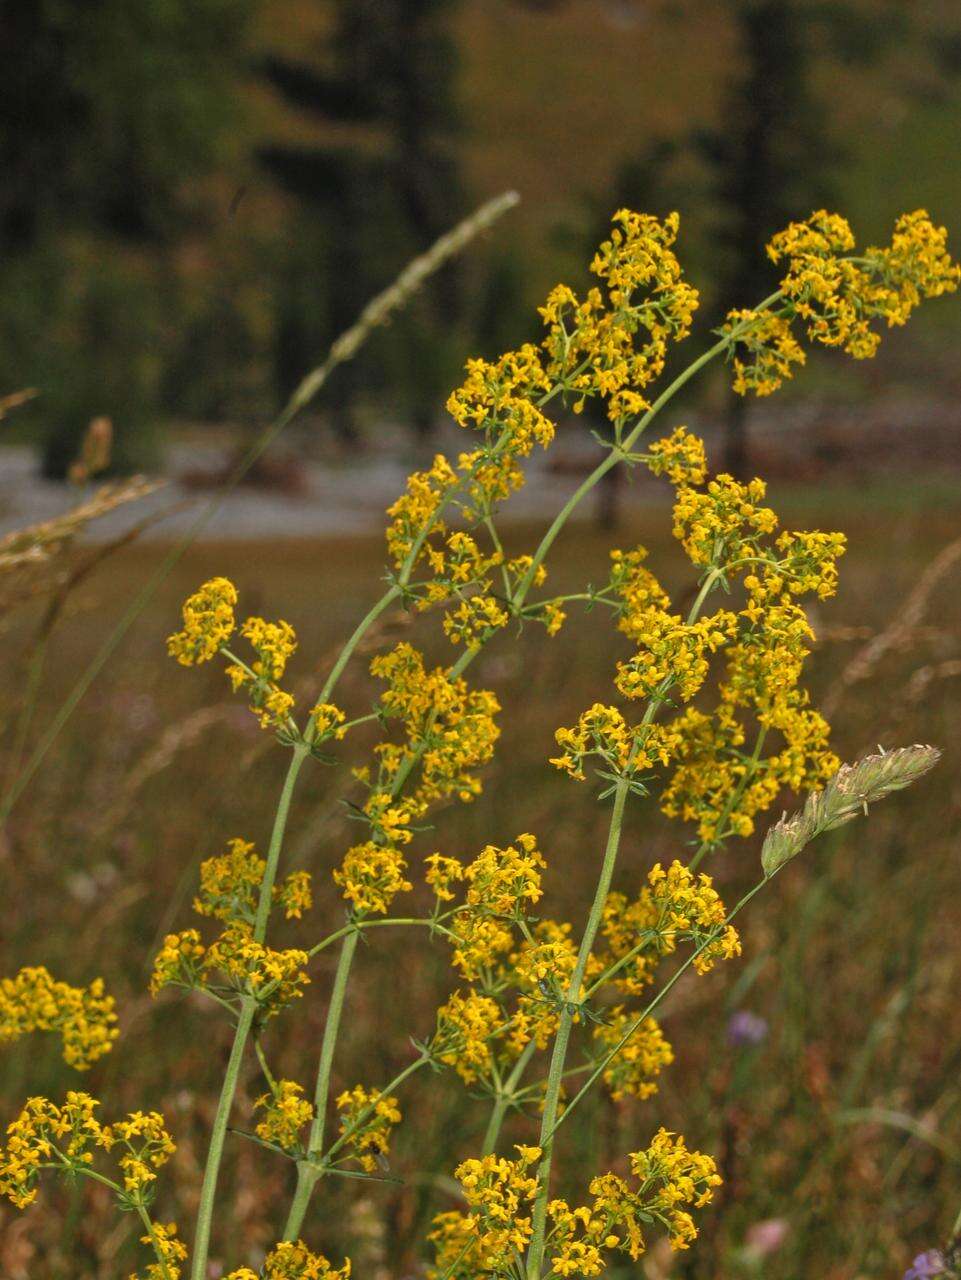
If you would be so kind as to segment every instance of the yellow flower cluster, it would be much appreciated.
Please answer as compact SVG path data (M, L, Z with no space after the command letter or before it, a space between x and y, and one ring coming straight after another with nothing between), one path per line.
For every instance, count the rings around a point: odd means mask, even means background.
M235 692L244 687L249 691L251 709L259 718L262 726L288 730L294 698L277 685L297 644L293 628L284 621L272 623L258 617L249 617L241 627L241 634L251 645L257 655L250 665L234 659L225 647L236 628L234 608L239 598L235 586L227 578L217 577L203 584L182 606L184 628L167 639L168 653L184 666L196 665L222 653L230 659L226 672Z
M707 464L704 446L700 438L688 432L685 426L678 426L670 436L661 439L652 444L645 456L646 463L653 475L665 475L674 486L691 485L696 486L703 483L707 475Z
M530 938L525 939L502 974L506 984L519 990L520 994L508 1044L513 1055L519 1053L530 1040L534 1040L538 1048L545 1048L557 1031L562 1004L566 1000L571 979L576 965L577 949L570 924L541 918L532 926ZM586 976L591 979L599 970L598 962L592 957L588 963Z
M627 995L636 996L652 983L661 958L676 951L679 942L691 942L696 948L708 944L694 962L698 973L708 973L715 963L741 954L741 942L733 925L723 926L727 913L711 883L710 876L697 876L675 859L667 871L657 862L647 875L647 884L633 902L620 892L609 893L600 922L608 952L602 957L604 968L618 965L611 982Z
M724 610L690 623L659 608L651 607L640 614L631 614L629 626L640 649L632 658L618 663L615 685L625 698L644 699L670 691L684 701L689 701L699 690L707 677L709 666L708 656L726 643L737 631L737 619L732 612Z
M429 471L412 472L407 482L407 490L386 511L391 520L387 530L387 542L388 550L397 567L401 568L410 556L414 555L414 564L419 554L427 554L423 545L428 533L432 530L442 534L446 527L437 514L453 491L459 487L459 477L443 455L437 454Z
M152 1247L159 1260L148 1265L144 1275L144 1280L180 1280L181 1272L181 1264L187 1259L187 1250L183 1242L177 1238L177 1226L173 1223L166 1224L154 1223L152 1227L152 1234L141 1236L141 1242ZM135 1274L129 1280L140 1280Z
M408 643L402 643L389 653L372 660L371 672L389 685L380 698L384 716L401 721L408 739L403 749L384 744L377 748L381 764L381 786L394 779L402 761L413 751L420 752L421 778L412 802L417 807L455 795L464 802L479 794L482 787L472 771L490 761L499 732L494 719L500 708L495 695L483 690L471 690L462 678L452 679L442 667L427 672L422 655Z
M604 1020L594 1028L594 1039L602 1058L613 1050L619 1049L603 1071L603 1078L615 1102L631 1096L645 1101L657 1092L657 1078L663 1068L674 1061L673 1051L654 1017L645 1018L620 1048L620 1042L636 1020L621 1005L606 1011Z
M809 340L843 350L857 360L874 356L881 337L871 326L875 320L890 326L903 325L921 300L957 290L961 272L947 253L945 228L935 226L924 209L904 215L897 220L890 247L870 247L855 257L855 238L845 218L820 209L803 222L793 223L773 237L766 249L771 262L787 265L780 285L781 301L777 310L731 312L724 332L734 334L735 391L765 395L777 389L791 374L791 365L804 363L804 353L793 334L792 323L796 318L804 324Z
M600 1175L591 1182L590 1189L593 1198L592 1215L595 1220L606 1219L608 1237L617 1236L617 1247L636 1260L646 1249L640 1224L654 1220L663 1223L670 1233L670 1246L676 1250L687 1248L697 1235L697 1229L689 1211L684 1206L699 1208L709 1203L722 1180L711 1157L687 1148L683 1139L661 1128L654 1137L648 1150L630 1155L631 1171L638 1184L636 1190L615 1174Z
M468 801L480 792L481 784L473 771L490 759L499 731L493 718L500 708L492 693L470 689L463 678L452 679L444 669L426 670L422 655L408 643L401 643L388 653L372 660L371 672L388 683L380 699L383 718L401 721L405 741L380 743L375 749L379 767L374 781L366 768L354 773L370 790L361 810L371 829L371 839L351 848L334 876L356 913L385 913L396 894L412 887L405 876L407 865L400 848L412 839L412 825L422 817L432 803L453 795ZM416 766L420 770L416 783L401 796L400 789Z
M808 706L809 695L799 684L812 633L804 611L785 594L780 604L761 603L752 597L742 616L758 619L728 651L726 676L720 687L721 703L711 715L690 707L674 722L682 734L675 771L664 791L661 807L667 816L697 822L702 841L723 838L727 834L748 835L754 830L754 816L772 805L783 787L808 791L824 783L838 768L838 757L829 749L830 728L823 716ZM742 751L746 733L738 714L744 708L752 711L763 733L778 732L784 745L771 755L750 760ZM818 578L827 592L833 590L833 563Z
M590 268L606 288L607 300L599 287L592 288L581 302L567 286L556 286L540 310L548 330L544 345L548 357L547 370L551 378L576 397L574 409L579 412L587 398L597 396L606 400L609 419L617 423L650 407L642 392L663 371L669 342L686 338L698 300L698 292L683 280L681 267L672 249L680 222L676 213L663 220L621 209L614 217L611 238L602 244Z
M340 1132L347 1135L347 1150L367 1173L373 1173L385 1163L389 1152L392 1130L403 1119L396 1097L356 1085L353 1089L342 1092L335 1101L340 1115Z
M407 863L399 849L389 844L380 845L372 840L349 848L340 867L334 870L333 879L343 890L343 895L357 915L386 914L397 893L410 891L413 885L405 877Z
M699 973L707 973L719 959L727 959L740 954L740 941L734 926L724 926L726 911L709 877L703 873L696 875L676 859L666 871L658 862L648 873L647 884L633 902L620 892L609 893L602 916L602 931L606 944L606 953L601 957L604 967L618 966L611 982L625 994L638 995L652 982L661 957L674 952L681 941L689 941L695 948L707 944L693 963Z
M298 949L276 950L256 941L250 926L242 921L230 924L206 952L205 969L221 971L239 991L258 997L263 1017L271 1017L292 1001L303 994L301 988L311 981L304 970L308 962L308 953Z
M678 491L673 513L674 535L682 544L691 561L697 565L713 565L729 569L754 554L759 536L773 533L777 526L777 515L768 507L761 505L766 493L765 482L757 478L743 484L727 474L720 474L710 481L703 492L684 485Z
M465 1083L470 1084L489 1075L494 1059L494 1038L505 1029L505 1021L500 1006L493 998L471 989L465 994L457 990L437 1012L437 1028L431 1046L434 1060L454 1068Z
M732 338L734 379L732 384L735 392L743 396L752 391L759 398L775 393L793 375L794 367L806 364L806 354L794 335L789 319L778 312L740 309L731 311L722 332Z
M183 630L170 636L167 641L168 653L184 666L191 666L213 659L234 631L236 624L233 610L238 598L236 588L227 578L217 577L203 584L183 605Z
M156 1112L137 1112L130 1113L125 1119L109 1126L109 1140L121 1150L118 1161L122 1173L126 1194L140 1200L157 1176L157 1170L163 1166L175 1152L176 1147L166 1130L163 1116Z
M228 852L206 860L200 866L200 893L194 900L194 909L198 914L227 921L235 919L253 921L266 868L266 861L256 854L254 844L235 837L228 842ZM292 872L281 885L273 887L273 900L282 906L287 918L300 918L312 905L311 876L305 871Z
M721 934L707 945L695 958L694 967L701 975L711 970L718 959L727 959L741 954L741 947L737 930L732 926L725 926L726 911L723 903L712 885L711 877L703 873L696 876L676 859L666 871L658 862L649 872L648 880L651 903L656 919L653 929L659 951L663 954L673 953L679 939L690 940L699 947L718 929L723 927Z
M613 553L609 592L617 607L618 626L639 648L634 657L618 664L616 683L621 694L658 700L668 691L687 701L699 691L708 673L708 655L723 647L726 667L720 686L720 705L713 714L691 706L669 721L631 728L617 708L594 704L573 729L558 730L557 740L566 750L552 762L579 778L587 755L600 756L615 777L634 776L658 763L675 765L661 798L664 814L697 822L703 841L751 833L754 815L772 804L783 786L816 788L838 765L828 746L829 727L808 705L808 695L800 683L812 633L796 597L812 593L824 600L837 590L837 560L846 547L843 535L813 531L777 531L777 515L763 503L765 488L760 479L744 484L720 474L701 488L703 445L681 427L670 436L668 457L680 459L676 466L648 457L649 465L675 482L674 532L693 562L726 580L742 574L746 599L742 608L686 623L668 612L669 597L645 564L645 549ZM741 711L752 712L763 735L776 730L782 745L766 758L746 753Z
M460 878L469 884L465 906L455 909L447 932L452 933L453 963L476 988L455 992L438 1011L437 1029L430 1048L434 1061L454 1068L466 1083L480 1081L490 1088L532 1040L543 1049L556 1030L578 954L568 924L528 915L541 896L540 871L544 864L531 836L520 836L515 849L486 848L474 863L463 869L438 855L429 860L436 885L452 896L449 886ZM593 957L586 968L588 979L599 973L599 962Z
M343 737L344 731L340 728L346 720L346 714L333 703L325 702L314 705L310 713L317 741L321 741L333 735L339 739Z
M88 987L78 988L54 979L44 966L23 968L15 977L0 979L0 1044L13 1042L35 1031L57 1031L62 1037L64 1062L83 1071L108 1052L119 1034L114 999L105 993L102 979L95 979Z
M150 984L150 991L154 996L164 987L170 985L182 985L190 989L201 984L206 950L198 930L191 929L166 935L161 949L155 957Z
M690 1210L708 1205L721 1181L711 1157L688 1149L683 1139L661 1128L647 1149L629 1157L634 1186L614 1173L600 1175L590 1182L591 1205L573 1209L561 1198L547 1203L547 1250L549 1265L545 1275L564 1277L595 1277L604 1273L606 1252L618 1249L637 1261L647 1249L642 1227L658 1222L668 1230L670 1245L675 1250L687 1248L698 1233ZM429 1238L435 1249L435 1265L428 1273L432 1280L475 1280L479 1275L510 1276L523 1274L525 1253L533 1232L529 1206L539 1186L530 1169L540 1158L540 1148L517 1146L517 1160L494 1156L464 1161L455 1171L467 1203L468 1213L454 1211L436 1215Z
M428 1274L434 1280L449 1277L453 1280L473 1280L482 1275L500 1276L519 1273L519 1264L531 1236L531 1218L526 1209L537 1191L537 1179L528 1171L541 1155L540 1148L517 1146L518 1159L512 1160L492 1155L465 1161L454 1171L470 1210L468 1214L453 1211L436 1216L428 1239L434 1244L436 1253L435 1266Z
M168 935L154 962L150 988L154 995L167 984L202 988L211 972L219 970L239 993L251 995L258 999L263 1017L270 1018L302 993L301 988L311 981L304 970L309 958L306 952L298 949L276 950L255 941L250 923L233 919L209 948L205 947L197 930L192 929Z
M536 443L546 448L554 437L554 426L538 406L551 392L551 383L541 363L537 348L529 343L490 362L475 358L468 362L464 384L451 395L446 406L457 424L484 434L482 447L459 454L456 468L439 453L428 470L411 474L406 491L388 509L387 545L393 562L408 575L421 560L427 560L433 577L427 583L409 588L420 608L447 599L472 584L489 585L484 575L501 560L499 552L483 553L471 535L462 531L449 532L445 516L447 505L460 512L471 524L489 516L497 505L522 487L525 479L518 461L530 455Z
M262 727L285 727L295 702L293 696L280 688L277 682L283 677L288 660L296 649L297 641L292 627L284 621L272 623L258 617L249 617L241 628L241 635L249 641L257 656L250 666L235 661L227 667L227 673L235 693L242 688L248 689L251 709L258 717Z
M455 896L452 886L463 878L463 866L458 860L435 852L424 860L427 867L424 878L428 886L432 888L439 903L452 901Z
M491 587L489 572L503 562L503 554L498 548L486 554L471 534L461 530L446 533L440 542L425 543L425 553L432 576L428 580L410 585L407 593L414 598L416 609L422 610L456 596L463 601L466 593L485 594Z
M508 352L493 363L478 359L468 360L466 382L448 398L447 409L459 426L483 432L491 441L506 441L507 451L521 456L529 456L536 442L545 448L551 443L554 433L553 425L532 402L532 398L550 391L551 382L542 365L538 349L531 344L526 344L516 351Z
M111 1125L103 1125L94 1114L100 1103L86 1093L70 1091L62 1107L42 1097L30 1097L20 1115L7 1127L7 1141L0 1155L0 1192L21 1209L36 1200L38 1173L45 1168L82 1172L92 1166L98 1148L110 1153L117 1148L116 1160L123 1179L125 1197L130 1204L143 1204L158 1171L176 1150L160 1113L135 1112Z
M506 626L510 620L510 615L493 595L481 593L463 600L444 617L443 629L453 644L462 643L469 649L478 649L493 632Z
M288 1080L279 1080L270 1092L257 1099L255 1108L264 1112L264 1117L256 1126L255 1133L265 1141L273 1143L291 1154L299 1154L302 1149L300 1135L305 1125L311 1122L314 1116L314 1106L304 1096L304 1090L298 1083Z
M341 1268L335 1269L323 1255L315 1254L301 1241L279 1243L267 1256L260 1272L256 1273L246 1266L236 1269L225 1276L223 1280L349 1280L351 1273L351 1264L347 1259Z
M618 777L642 773L658 763L667 764L674 754L677 746L677 734L672 724L662 725L655 723L633 727L628 726L622 714L617 708L597 703L583 713L574 728L559 728L555 734L556 741L564 750L560 756L551 758L550 762L577 780L585 780L584 763L589 756L598 756Z
M515 844L502 849L490 844L463 870L460 876L468 886L463 907L455 915L451 928L457 939L452 961L467 979L474 980L493 965L499 956L509 951L512 945L511 923L526 919L542 895L541 872L546 866L533 835L521 834ZM444 866L451 879L453 871L449 863Z

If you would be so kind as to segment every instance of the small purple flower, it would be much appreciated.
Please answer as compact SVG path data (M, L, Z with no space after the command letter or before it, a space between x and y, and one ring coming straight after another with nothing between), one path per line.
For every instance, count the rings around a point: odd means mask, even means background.
M903 1280L930 1280L945 1274L945 1261L941 1250L933 1249L918 1255L914 1260L911 1266L904 1275Z
M727 1028L727 1037L730 1044L740 1047L760 1045L766 1038L768 1033L768 1025L765 1019L748 1010L738 1010L730 1017Z

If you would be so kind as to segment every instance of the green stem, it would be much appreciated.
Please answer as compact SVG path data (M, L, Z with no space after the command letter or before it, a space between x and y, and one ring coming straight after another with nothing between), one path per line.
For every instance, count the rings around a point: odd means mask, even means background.
M402 595L402 586L395 584L373 605L358 625L342 649L317 698L318 703L329 701L334 688L356 648L370 627L387 608ZM311 740L312 720L306 731L309 740Z
M954 1224L949 1241L949 1246L954 1245L960 1241L961 1241L961 1211L960 1209Z
M211 1135L205 1167L196 1227L191 1273L192 1280L206 1280L207 1261L214 1206L226 1132L239 1078L240 1068L257 1008L257 1000L248 995L243 998ZM294 788L308 751L304 745L294 747L276 811L259 897L254 927L254 940L262 943L265 937L275 881Z
M164 1256L157 1242L157 1237L153 1222L143 1205L137 1204L137 1212L146 1230L164 1280L171 1280L171 1274Z
M314 1098L314 1116L309 1135L306 1159L298 1162L296 1190L284 1229L283 1240L290 1241L298 1238L314 1187L322 1173L311 1160L322 1151L333 1060L349 976L359 935L352 931L345 939L338 962L323 1037Z
M502 1125L508 1108L515 1099L514 1093L536 1049L536 1042L532 1039L525 1047L518 1060L504 1084L498 1091L484 1137L482 1149L482 1156L492 1155L496 1147Z
M552 1141L573 1020L572 1014L566 1006L561 1013L549 1070L539 1143L543 1155L538 1171L538 1189L533 1212L532 1235L527 1264L528 1280L540 1280L544 1257L546 1217L552 1156ZM606 848L591 910L582 940L567 997L567 1005L576 1005L580 1000L583 981L610 888L619 848L625 805L630 789L629 777L625 776L617 781ZM696 620L704 603L720 576L720 571L712 567L707 573L688 614L688 624ZM638 728L651 724L662 697L671 683L668 679L658 689L658 696L649 701Z
M323 1156L323 1164L329 1164L333 1156L364 1125L369 1117L374 1113L376 1104L372 1103L362 1109L356 1117L353 1123L346 1128ZM381 1096L389 1096L413 1074L431 1061L430 1054L422 1054L403 1069L379 1092Z
M283 785L276 812L266 859L266 867L260 888L257 912L255 919L254 940L262 944L266 935L267 924L272 904L273 890L291 803L298 776L308 753L307 748L300 744L293 747L292 758Z
M312 958L337 941L356 931L384 927L407 926L420 926L432 929L454 939L455 935L440 923L440 919L445 918L454 912L448 912L440 917L393 917L380 919L352 921L308 950L307 955Z
M235 1094L247 1039L250 1032L257 1006L255 998L248 996L243 1001L213 1124L202 1186L195 1233L191 1273L191 1280L207 1280L207 1266L214 1205L226 1131Z
M539 1143L542 1153L538 1174L538 1189L533 1212L533 1232L528 1255L527 1270L529 1280L540 1280L544 1254L546 1218L552 1157L552 1135L554 1130L566 1057L573 1021L573 1014L568 1006L579 1002L584 977L610 888L620 842L624 811L630 788L626 777L617 782L606 848L593 902L568 990L566 1003L561 1012L550 1064Z
M769 881L772 876L761 880L745 894L726 917L723 926L719 926L700 946L696 948L665 985L631 1024L625 1033L594 1070L582 1088L566 1107L563 1114L557 1119L547 1136L550 1141L556 1132L586 1095L614 1059L688 969L703 951L714 942L721 932Z

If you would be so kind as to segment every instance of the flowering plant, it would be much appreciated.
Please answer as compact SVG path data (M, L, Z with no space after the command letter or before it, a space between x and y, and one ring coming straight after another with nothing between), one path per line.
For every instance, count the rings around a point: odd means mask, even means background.
M488 1110L483 1142L454 1171L463 1207L435 1215L426 1242L432 1280L495 1276L523 1280L603 1275L620 1253L636 1261L659 1233L678 1251L697 1239L697 1216L722 1182L713 1159L662 1127L617 1170L590 1175L579 1205L552 1196L552 1162L563 1124L595 1086L617 1098L649 1099L674 1056L655 1013L685 973L703 974L741 954L736 917L808 842L921 776L938 758L933 747L911 746L841 766L803 682L813 631L803 601L833 596L844 535L782 528L760 481L710 474L703 443L681 425L649 443L646 434L680 389L712 360L727 359L739 394L769 395L806 359L805 339L864 358L876 353L879 324L902 325L920 301L956 289L961 273L947 255L945 233L921 211L899 219L890 246L856 251L848 223L822 211L774 236L768 254L784 275L767 300L729 315L714 344L655 395L672 346L688 337L699 300L673 251L679 223L621 210L590 267L597 281L582 297L559 285L541 308L546 336L492 361L472 360L447 409L474 440L455 462L439 454L389 509L387 586L342 647L311 707L301 713L283 682L298 641L288 622L237 616L239 592L229 579L214 576L189 597L168 651L185 668L222 660L230 683L290 758L265 852L240 837L203 861L194 910L207 924L167 935L155 960L150 988L195 991L233 1024L233 1042L211 1130L189 1260L191 1280L206 1280L220 1170L242 1063L252 1051L264 1076L253 1140L291 1168L292 1203L259 1273L267 1280L349 1276L302 1238L324 1233L316 1191L329 1176L381 1177L409 1081L450 1070ZM519 626L539 626L552 637L578 607L608 614L627 645L612 677L617 701L594 704L558 733L553 767L578 783L595 774L611 817L584 923L544 915L552 883L540 839L526 832L462 858L424 846L424 820L446 802L473 800L500 734L498 699L466 678L480 653ZM32 1203L46 1169L96 1180L141 1221L149 1280L179 1280L189 1262L185 1240L151 1213L158 1174L175 1148L163 1117L153 1111L102 1122L95 1098L74 1090L60 1103L34 1096L10 1125L0 1160L0 1191L21 1209ZM421 929L448 951L454 982L431 1027L419 1028L413 1059L390 1082L360 1082L332 1096L334 1061L359 940L381 929ZM609 470L643 466L673 488L673 530L697 577L691 607L678 609L638 548L612 551L607 582L563 595L546 591L548 553L571 515ZM333 872L347 915L308 948L286 947L267 932L312 910L311 875L283 866L291 796L304 770L350 761L350 811L362 829ZM611 424L604 455L528 553L508 556L496 523L502 507L525 483L524 461L553 440L552 404L567 403L578 414L589 401L602 405ZM114 1004L98 980L77 989L39 969L26 969L0 986L0 1040L56 1029L68 1062L81 1070L109 1050L116 1035ZM263 1033L308 995L311 959L334 947L339 953L312 1087L274 1075ZM454 656L435 667L407 640L376 653L368 667L377 689L372 712L339 704L339 680L386 610L401 605L412 614L437 614ZM691 856L648 868L631 895L612 888L631 798L650 795L695 837ZM802 810L768 829L758 882L730 908L702 867L734 840L747 837L786 790L808 795ZM510 1110L531 1114L529 1141L503 1151L502 1128ZM393 914L418 879L433 902L425 915ZM359 726L377 723L384 733L367 757L351 754ZM241 1263L227 1280L256 1280Z

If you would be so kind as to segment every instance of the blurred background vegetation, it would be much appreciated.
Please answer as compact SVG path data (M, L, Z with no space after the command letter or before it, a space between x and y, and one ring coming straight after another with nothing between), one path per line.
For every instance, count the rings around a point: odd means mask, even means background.
M155 467L172 435L218 423L241 429L272 411L371 295L470 206L508 186L524 197L509 232L445 273L336 383L318 440L358 449L385 418L421 440L435 428L445 393L467 353L494 354L532 328L532 309L557 279L581 279L586 257L618 203L684 215L681 251L713 319L768 292L763 244L774 229L826 202L843 209L867 241L885 236L896 213L923 204L948 225L961 225L961 191L955 161L961 145L961 10L935 0L353 0L39 0L30 6L3 0L0 40L6 71L0 87L0 387L34 386L42 393L6 432L38 443L46 475L63 475L93 414L107 414L115 425L114 467ZM936 308L900 342L881 370L821 363L824 394L840 402L909 382L948 402L957 391L954 312ZM728 463L743 469L744 408L731 405L718 382L706 395L726 431Z
M825 202L845 212L866 242L886 238L896 214L923 204L961 238L961 10L938 0L102 0L0 1L0 461L27 446L49 477L66 473L92 420L112 419L114 469L170 469L171 445L213 443L229 458L257 431L370 296L465 210L508 186L524 197L511 219L447 270L331 384L288 446L297 459L369 470L386 447L406 460L443 437L443 401L466 355L495 353L538 333L534 308L556 280L584 283L584 264L618 204L683 214L680 256L703 293L707 323L769 291L762 245L773 229ZM679 1057L648 1104L598 1102L573 1122L560 1182L578 1196L584 1167L607 1166L662 1122L719 1157L727 1184L695 1254L649 1256L622 1279L885 1280L946 1237L961 1198L961 1012L958 1005L961 814L961 545L959 305L948 299L885 340L878 360L855 366L822 354L779 396L745 414L718 371L684 407L708 434L712 460L772 476L772 505L799 527L844 528L851 540L838 599L818 609L813 685L843 757L920 739L946 750L936 775L808 852L744 918L744 961L677 989L664 1022ZM123 1036L83 1084L118 1108L159 1107L180 1144L158 1204L158 1217L191 1217L229 1030L204 1006L145 994L150 960L164 931L187 927L198 864L236 834L264 843L284 758L212 669L177 674L162 650L185 594L216 572L236 578L247 610L290 619L302 640L294 671L301 706L376 588L384 557L374 536L300 537L291 504L289 529L194 547L132 630L55 745L0 834L2 972L37 963L78 984L101 972L119 999ZM551 911L580 919L606 814L588 786L563 781L547 764L555 727L608 695L618 642L591 618L574 620L546 650L541 636L491 646L476 674L505 704L505 736L478 803L444 812L411 852L465 855L533 829L551 860ZM164 551L156 542L81 542L70 516L49 535L56 554L0 595L2 766L7 785ZM350 1248L361 1280L418 1277L425 1217L451 1203L450 1169L478 1143L486 1112L460 1089L434 1079L406 1097L392 1165L403 1187L338 1182L309 1236L333 1258ZM408 1034L426 1035L451 982L446 954L418 935L365 946L334 1084L383 1084L408 1058ZM0 1208L0 1277L11 1280L115 1280L138 1264L134 1234L96 1189L49 1188L27 1215ZM290 1191L285 1165L232 1137L216 1265L258 1265ZM296 797L290 857L314 871L318 902L303 937L342 911L329 875L351 837L336 778L318 766ZM276 1068L306 1083L329 999L330 966L319 956L303 1005L268 1031ZM35 1038L0 1055L3 1123L27 1094L78 1087L51 1039ZM639 483L616 540L649 544L653 567L680 596L688 590L663 497ZM676 856L685 834L640 804L632 816L619 887L632 892L652 861ZM558 588L605 576L607 536L577 527L558 544L550 572ZM712 870L731 901L757 874L757 839L736 846ZM402 634L442 654L431 619L385 618L382 644ZM363 708L371 692L361 660L348 675L344 700ZM263 1086L252 1062L242 1080L239 1128ZM142 496L137 486L93 499L89 513ZM3 417L6 394L29 386L40 393ZM526 550L533 527L515 524L508 541Z

